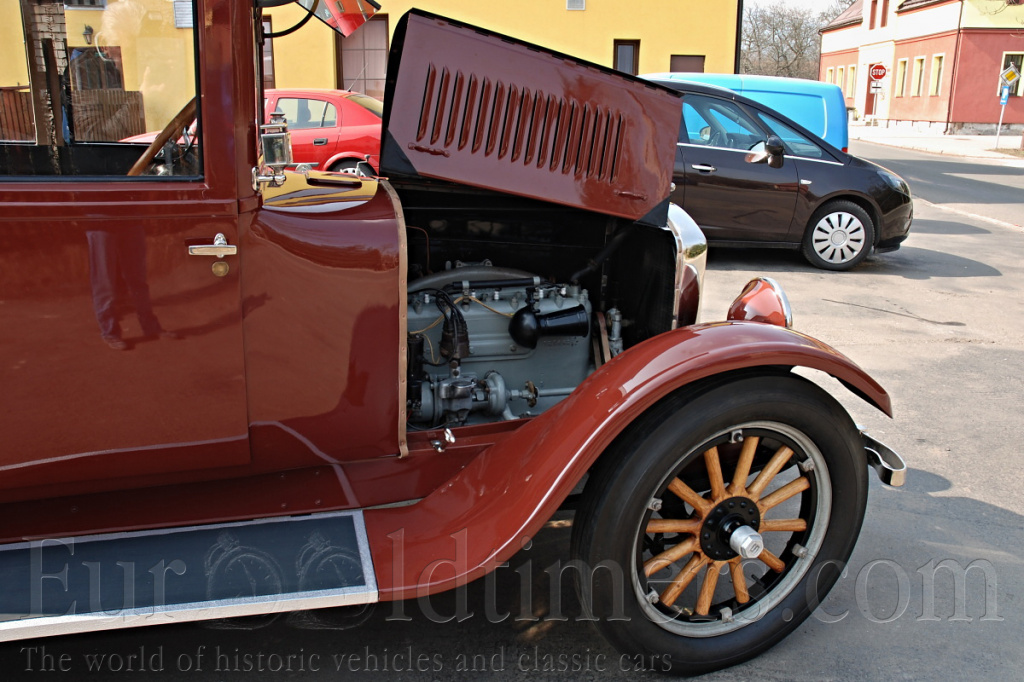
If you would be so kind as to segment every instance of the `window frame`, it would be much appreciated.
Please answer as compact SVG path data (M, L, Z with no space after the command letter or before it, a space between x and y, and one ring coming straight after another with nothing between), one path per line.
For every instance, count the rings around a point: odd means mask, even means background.
M635 76L639 74L639 67L640 39L613 39L612 69ZM625 71L619 67L619 47L631 47L633 50L631 70Z
M929 96L941 96L941 91L942 79L944 67L944 61L945 53L932 55L931 70L929 76Z
M1024 51L1004 51L1002 54L1000 73L1007 68L1011 62L1011 57L1019 57L1011 63L1016 63L1020 72L1024 74ZM1024 75L1018 80L1015 86L1011 86L1011 96L1024 96ZM1000 79L997 89L997 94L1001 94L1002 83Z
M922 96L924 79L925 63L926 56L922 55L914 58L913 72L911 79L911 97L918 97Z
M908 67L908 58L902 58L897 61L897 66L894 81L894 96L897 97L902 98L906 96L906 83Z

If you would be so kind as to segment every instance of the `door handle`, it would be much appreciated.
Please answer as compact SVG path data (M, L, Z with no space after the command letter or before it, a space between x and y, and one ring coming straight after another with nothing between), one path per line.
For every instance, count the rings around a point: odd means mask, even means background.
M714 172L717 170L715 166L700 164L692 164L691 168L700 172L709 173Z
M189 255L198 256L212 256L219 259L231 255L237 255L237 246L228 244L224 233L219 233L214 237L213 244L205 245L190 245L188 248Z
M316 138L313 142L314 145L319 146L326 145L329 139L325 138Z

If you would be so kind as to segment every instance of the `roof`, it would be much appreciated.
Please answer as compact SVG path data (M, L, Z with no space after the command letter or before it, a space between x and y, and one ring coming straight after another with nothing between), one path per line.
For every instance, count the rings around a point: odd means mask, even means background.
M944 3L950 0L904 0L897 8L897 12L901 12L931 5Z
M822 32L844 28L862 23L863 19L863 0L854 0L854 2L843 12L831 22L821 29Z

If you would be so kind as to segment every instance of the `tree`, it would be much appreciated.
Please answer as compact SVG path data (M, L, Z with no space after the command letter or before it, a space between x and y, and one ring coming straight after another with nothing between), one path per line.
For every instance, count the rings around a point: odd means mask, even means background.
M770 3L752 2L745 9L741 42L741 73L818 79L821 37L819 31L850 6L852 0L830 0L817 10L792 6L781 0Z

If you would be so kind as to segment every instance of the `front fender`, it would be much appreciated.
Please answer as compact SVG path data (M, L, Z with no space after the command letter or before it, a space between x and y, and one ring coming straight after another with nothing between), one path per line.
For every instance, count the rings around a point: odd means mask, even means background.
M368 510L364 514L382 601L424 596L461 585L484 575L512 556L542 527L601 454L635 418L670 393L696 381L727 372L759 367L802 366L827 372L891 417L891 404L885 391L854 363L824 343L785 328L754 322L727 322L693 326L662 334L634 347L597 370L566 399L507 436L474 459L460 473L418 503L404 507Z

